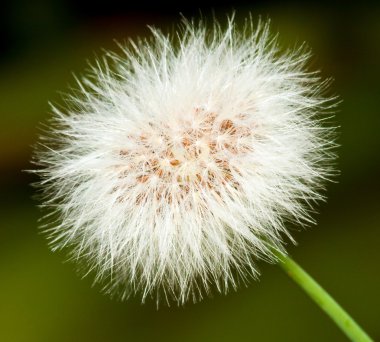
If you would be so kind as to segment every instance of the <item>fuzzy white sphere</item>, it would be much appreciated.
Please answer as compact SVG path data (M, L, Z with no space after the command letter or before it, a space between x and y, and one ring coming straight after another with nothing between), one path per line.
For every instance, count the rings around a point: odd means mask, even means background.
M80 89L69 99L71 104L68 110L54 109L54 119L36 154L45 206L50 210L45 228L55 250L69 245L73 257L82 260L87 270L96 270L96 280L104 284L105 290L124 298L137 292L144 298L150 296L183 303L190 299L197 300L214 287L222 293L257 274L254 262L258 259L275 260L268 244L283 251L283 238L290 235L285 226L286 222L308 223L312 221L309 214L314 202L322 198L323 181L331 176L332 146L331 129L322 124L331 101L320 95L325 86L316 73L310 73L304 67L310 55L302 48L281 53L266 24L259 24L255 29L249 20L243 33L239 33L231 19L224 31L216 24L210 31L202 24L197 25L187 22L173 39L154 29L151 41L143 40L122 48L122 55L108 54L92 69L90 76L79 81Z

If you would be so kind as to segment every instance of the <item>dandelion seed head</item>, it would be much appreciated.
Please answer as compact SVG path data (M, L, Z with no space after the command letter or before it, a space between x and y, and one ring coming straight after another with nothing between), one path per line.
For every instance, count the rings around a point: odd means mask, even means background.
M322 95L327 83L305 68L310 54L303 48L281 52L266 23L260 23L255 28L250 20L241 34L231 18L225 31L216 24L210 32L204 25L186 22L175 39L152 28L152 38L121 47L121 54L107 53L78 84L80 89L68 98L69 108L64 110L53 108L53 119L36 152L36 163L41 166L36 172L41 176L40 187L48 213L44 229L48 234L53 249L69 247L73 258L81 261L87 271L95 271L95 280L103 284L105 291L123 298L139 293L144 301L146 296L182 304L189 300L197 300L214 289L223 293L257 275L256 259L275 260L268 244L283 250L284 238L292 239L286 227L286 222L312 223L311 213L315 202L321 200L325 181L333 174L333 130L323 123L334 101Z

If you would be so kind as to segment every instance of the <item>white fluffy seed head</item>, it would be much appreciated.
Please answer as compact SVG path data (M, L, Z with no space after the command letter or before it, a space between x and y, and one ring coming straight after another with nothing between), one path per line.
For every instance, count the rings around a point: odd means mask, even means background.
M44 197L44 205L50 211L44 229L48 232L53 250L69 246L73 257L82 260L87 270L95 270L96 280L102 283L107 291L123 298L136 293L181 303L190 299L197 300L214 288L222 293L257 274L254 262L258 259L274 260L267 243L282 250L284 236L290 236L284 224L289 221L312 222L309 214L315 201L320 200L324 181L332 175L333 145L332 130L323 123L332 101L320 95L326 84L315 74L305 70L309 54L302 48L281 54L275 39L269 33L268 24L260 23L255 29L249 20L242 34L237 31L232 18L224 31L216 23L210 32L203 24L185 23L176 37L171 38L154 29L151 41L144 40L122 47L122 55L107 54L79 84L80 88L69 100L70 110L54 110L54 118L36 153L36 161L41 167L37 172L42 178L39 185Z

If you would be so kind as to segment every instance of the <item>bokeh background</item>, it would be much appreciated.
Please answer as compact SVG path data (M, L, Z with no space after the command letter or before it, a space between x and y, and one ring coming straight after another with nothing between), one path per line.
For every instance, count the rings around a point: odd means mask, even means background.
M99 294L98 288L91 287L91 278L80 279L73 264L66 263L64 254L50 252L44 238L38 231L39 210L32 199L33 191L29 184L37 179L21 170L32 168L29 163L32 147L38 133L37 125L49 117L49 101L61 104L60 94L74 84L72 73L80 75L86 67L86 61L102 53L102 48L118 49L114 41L149 35L148 24L170 31L180 20L180 13L195 18L212 16L223 19L235 9L239 21L251 12L254 18L260 16L272 18L272 30L280 32L280 40L284 47L307 41L315 54L310 67L321 69L324 76L335 78L332 89L343 101L336 116L336 122L340 127L339 167L342 173L328 189L328 201L319 207L318 226L295 234L298 246L289 245L289 252L302 265L350 312L375 339L380 339L380 109L380 5L361 1L353 5L342 1L340 6L333 2L237 1L233 3L220 1L179 1L174 5L164 1L151 4L146 0L117 2L108 0L101 3L57 0L15 0L2 2L0 6L0 185L1 189L0 228L0 341L345 341L345 337L308 297L276 266L259 262L262 275L259 281L226 296L218 295L194 305L163 307L158 310L151 301L142 306L136 298L122 303Z

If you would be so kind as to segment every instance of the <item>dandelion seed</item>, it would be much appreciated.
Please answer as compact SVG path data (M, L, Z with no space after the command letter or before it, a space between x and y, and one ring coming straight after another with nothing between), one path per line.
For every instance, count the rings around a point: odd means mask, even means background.
M259 259L275 260L268 243L283 252L284 238L292 238L285 225L289 221L312 223L310 215L314 202L322 199L323 182L333 174L330 164L334 157L332 131L323 124L332 100L321 95L326 85L317 74L306 70L309 53L303 48L282 54L274 38L270 35L268 24L260 23L255 29L249 20L243 33L239 33L232 18L224 32L216 23L211 32L204 26L186 22L174 39L152 29L153 40L143 40L122 48L122 55L109 53L79 84L80 90L70 97L71 108L62 111L54 108L53 121L36 154L45 206L50 214L45 227L54 250L69 246L73 257L82 261L87 270L96 270L96 281L103 283L106 291L124 298L140 292L143 300L147 297L173 299L181 304L190 299L197 300L215 288L222 293L257 275L255 261Z

